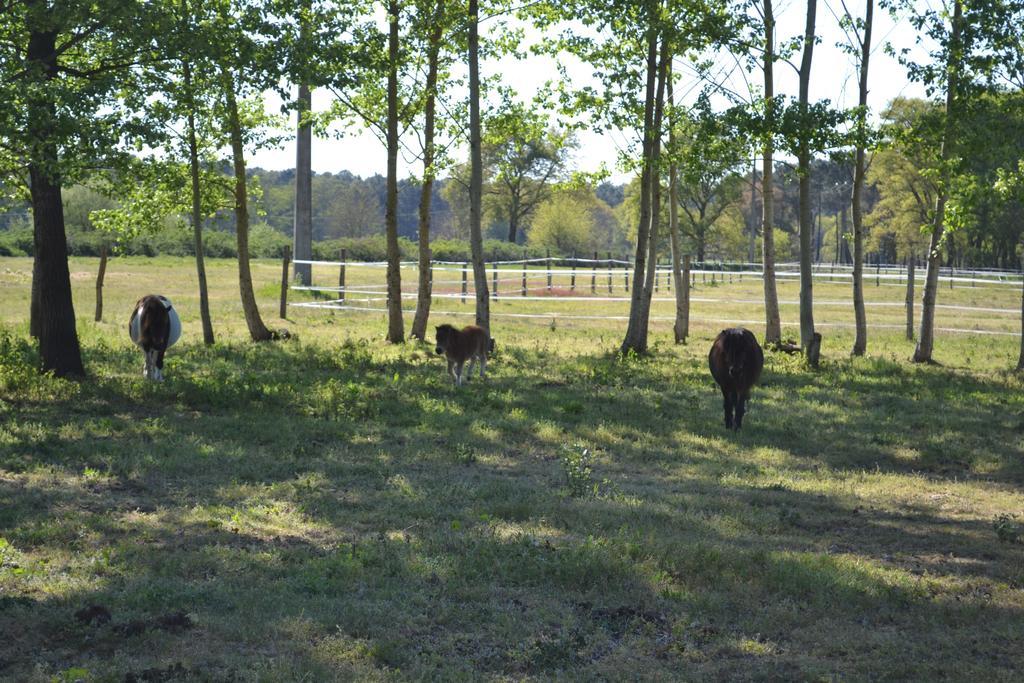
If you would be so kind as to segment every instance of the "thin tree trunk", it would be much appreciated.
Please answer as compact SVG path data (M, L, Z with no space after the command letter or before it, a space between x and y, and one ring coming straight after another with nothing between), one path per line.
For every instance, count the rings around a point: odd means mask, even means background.
M631 295L630 311L626 334L620 349L622 354L646 352L646 347L644 343L645 333L641 330L641 326L646 327L646 320L643 316L645 292L644 284L647 272L648 242L650 236L651 214L650 177L654 172L651 163L653 140L656 134L654 127L654 115L658 70L658 37L653 14L655 8L648 2L648 10L651 14L647 35L648 50L643 132L643 163L641 175L641 195L633 280L634 285Z
M941 257L940 250L945 229L945 209L948 193L948 183L949 177L948 162L953 157L955 117L955 105L961 66L960 61L962 9L961 0L954 0L954 13L952 19L950 44L948 48L947 67L948 80L946 96L944 129L941 153L942 167L941 178L938 189L928 256L919 339L912 361L931 363L934 343L934 317Z
M189 62L183 62L184 85L188 99L187 131L188 135L190 175L191 181L191 213L200 303L200 311L204 342L207 346L214 344L215 339L210 311L202 231L202 222L200 172L196 126L196 107L192 87L191 68Z
M40 329L41 323L40 318L39 293L42 277L40 272L38 259L35 258L35 250L33 247L33 268L30 297L30 312L29 333L32 338L38 340L40 337Z
M435 116L439 53L443 31L442 17L444 9L444 0L438 0L435 12L435 21L429 41L424 130L424 177L419 208L419 232L418 236L419 258L417 306L410 335L421 340L426 340L426 331L431 304L432 288L430 269L432 255L429 242L430 234L430 221L431 197L435 174L434 164L435 146Z
M97 322L102 321L103 309L103 289L108 257L108 246L105 242L101 247L100 261L97 275L96 286L96 301L94 319Z
M1016 368L1019 371L1024 370L1024 286L1022 286L1022 305L1021 312L1022 310L1021 320L1022 332L1021 337L1020 352L1018 362ZM1022 272L1024 272L1024 268L1022 268Z
M651 221L648 248L647 270L644 291L642 318L640 327L642 350L646 352L649 329L649 320L652 296L657 284L657 272L658 260L657 253L661 212L661 162L660 157L665 85L669 60L668 40L663 37L661 53L658 68L654 119L653 123L654 137L652 144L651 165L652 169L649 176L651 203Z
M906 300L906 339L912 341L914 337L913 325L914 311L915 266L915 256L908 256L907 277Z
M673 330L676 344L685 343L688 333L688 313L689 283L681 271L681 263L682 259L679 234L678 215L678 188L677 167L673 160L669 168L669 223L673 282L675 293L676 312ZM670 67L669 76L666 84L669 109L669 147L675 155L674 115L674 95Z
M751 192L751 198L749 220L748 262L753 263L755 257L756 241L756 157L752 157L750 192Z
M303 82L299 86L297 102L297 113L298 123L296 139L296 164L293 236L293 252L295 260L312 260L312 176L311 161L312 127L307 115L311 110L311 93L309 85ZM293 267L295 276L300 283L307 286L311 284L311 264L294 263Z
M762 167L762 224L763 278L766 323L765 346L777 345L781 343L781 326L775 274L775 255L773 230L774 210L773 181L773 159L774 145L772 139L773 130L766 131ZM764 60L764 98L769 111L772 130L775 126L774 85L773 69L774 63L774 30L775 22L773 13L772 0L763 0L765 31Z
M519 214L518 197L513 196L511 207L509 214L509 224L508 241L513 244L517 242L518 234Z
M58 147L53 140L56 106L44 88L39 88L41 94L34 94L27 103L30 114L26 133L31 149L31 156L28 164L34 235L34 251L32 297L30 308L30 332L39 339L42 369L60 376L83 376L84 372L76 325L67 255L66 234L63 211ZM57 76L56 32L32 32L28 38L27 63L39 69L45 82Z
M470 162L471 166L470 189L470 242L476 300L476 324L489 332L489 296L482 241L482 160L481 137L480 96L478 17L479 12L478 0L469 0L469 20L468 49L470 112Z
M263 322L259 312L253 288L248 247L249 219L247 201L247 184L243 141L235 91L234 79L230 71L225 70L223 74L230 140L232 149L235 188L234 192L236 224L236 239L238 254L240 293L244 313L250 336L253 341L265 341L273 339L273 335Z
M385 220L386 224L387 257L388 327L387 340L392 343L402 343L405 337L402 310L400 261L401 257L398 241L397 226L397 177L398 135L398 104L397 99L398 77L399 29L399 9L397 0L390 0L389 5L388 75L387 90L387 167Z
M801 346L810 364L815 367L817 363L813 311L812 233L814 226L811 209L811 193L810 160L811 152L807 135L801 135L798 151L799 200L800 276L800 318ZM802 119L807 116L809 99L809 83L815 37L816 0L808 0L799 83L799 104ZM801 121L801 127L808 126L808 121Z
M865 146L863 140L859 140L856 149L855 171L852 202L852 214L854 234L853 273L853 292L855 315L855 340L852 352L853 356L861 356L866 352L867 338L867 327L863 288L864 238L862 197L866 174ZM868 90L868 76L874 0L866 0L866 7L864 36L861 47L861 55L859 89L859 105L861 109L858 116L859 138L864 136L866 124L866 110Z

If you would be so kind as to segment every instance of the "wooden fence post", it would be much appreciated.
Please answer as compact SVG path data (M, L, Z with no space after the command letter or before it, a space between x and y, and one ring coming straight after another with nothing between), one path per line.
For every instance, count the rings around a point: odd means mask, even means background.
M526 297L527 295L527 253L524 249L523 256L522 272L521 291L521 296Z
M592 273L591 288L591 293L596 295L596 264L598 257L598 252L595 251L593 255Z
M492 262L492 279L493 283L492 292L492 299L496 300L498 297L498 289L499 285L498 280L498 268L496 262Z
M572 256L573 260L571 266L570 290L575 292L576 280L576 252L574 251Z
M552 282L551 261L550 248L547 251L547 259L546 263L547 273L547 291L550 293L552 289Z
M346 249L341 249L340 256L339 285L339 298L342 303L346 300L346 269L347 253Z
M101 246L100 262L96 282L96 299L95 314L94 318L96 322L102 321L103 303L103 288L108 257L108 245L104 242Z
M467 269L468 263L464 262L462 269L461 278L461 303L466 303L467 287Z
M608 266L607 285L609 294L613 293L613 278L612 267L611 254L609 251L607 254Z
M287 318L287 297L289 285L289 268L291 257L291 246L285 245L283 253L282 266L282 274L280 300L279 316L282 320Z
M625 260L624 271L624 288L626 293L629 294L629 270L630 266L628 256Z

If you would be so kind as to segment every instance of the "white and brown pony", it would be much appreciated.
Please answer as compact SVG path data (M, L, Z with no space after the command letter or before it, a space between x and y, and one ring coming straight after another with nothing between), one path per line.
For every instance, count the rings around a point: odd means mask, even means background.
M446 323L436 327L436 339L435 350L437 354L444 354L447 360L448 374L452 376L456 386L461 386L463 379L463 367L468 359L469 365L467 375L472 373L473 362L478 360L480 365L479 376L484 378L488 354L494 351L494 341L483 328L473 325L466 326L461 331Z
M144 378L162 382L163 377L162 373L164 354L181 336L181 324L179 316L168 299L157 295L147 295L137 302L129 322L129 334L131 339L145 354Z

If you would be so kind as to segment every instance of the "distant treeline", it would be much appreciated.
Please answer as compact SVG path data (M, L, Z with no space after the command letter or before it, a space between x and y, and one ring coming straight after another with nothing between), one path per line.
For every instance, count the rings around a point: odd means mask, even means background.
M378 175L362 178L346 171L335 173L320 173L313 176L313 232L317 257L335 258L341 247L349 248L355 258L384 259L385 177ZM255 258L279 257L292 240L294 208L294 170L272 171L255 168L248 172L258 190L250 194L250 212L255 218L250 237L250 253ZM87 187L75 186L64 190L65 221L70 255L97 256L109 236L94 229L89 212L116 206L110 199ZM447 198L464 190L454 179L440 179L434 183L431 222L435 258L457 260L469 257L465 218L454 212ZM159 226L117 246L119 253L134 255L194 255L191 232L181 227ZM31 217L26 203L0 204L0 256L32 255ZM413 179L403 179L398 186L398 235L410 242L402 247L410 249L418 234L418 211L421 184ZM237 257L234 233L234 215L226 209L208 223L204 235L205 253L211 257ZM490 212L485 236L494 238L488 252L506 257L521 256L526 247L499 241L507 231L507 220L496 212ZM625 187L603 182L595 188L595 195L613 208L623 203ZM541 253L545 250L531 247L531 253Z

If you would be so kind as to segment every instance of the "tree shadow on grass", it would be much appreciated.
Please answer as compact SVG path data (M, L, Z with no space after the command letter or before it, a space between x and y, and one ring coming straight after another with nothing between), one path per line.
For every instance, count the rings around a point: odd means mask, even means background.
M927 406L907 401L907 391L929 392L922 404L945 398L958 417L943 422L969 448L992 455L982 476L1015 485L1014 452L996 452L988 443L1010 434L1005 423L978 433L1003 386L915 376L887 390L887 367L813 376L782 368L769 374L745 430L737 435L721 428L720 400L699 359L674 361L670 374L656 361L619 362L599 355L557 360L510 348L487 381L454 390L437 361L418 351L385 355L358 343L333 350L283 343L272 347L186 347L169 382L156 387L110 370L72 402L22 404L16 418L4 413L0 526L12 549L4 554L5 583L18 597L0 604L0 631L19 634L0 649L0 675L26 679L38 662L46 676L80 665L110 676L182 664L192 677L349 678L406 674L414 677L543 676L742 678L885 677L1000 676L1019 664L1020 612L1012 567L1020 564L1019 547L998 544L985 523L924 508L867 507L848 496L811 494L769 482L779 472L881 471L952 479L939 465L913 456L876 404L853 400L834 407L834 396L863 393L898 404L911 421L930 419ZM563 447L579 441L595 449L593 480L611 479L595 498L570 499L563 482ZM72 615L89 604L102 604L113 616L108 624L81 625ZM159 627L161 616L184 609L195 625L186 632ZM119 368L129 354L110 350L101 367Z

